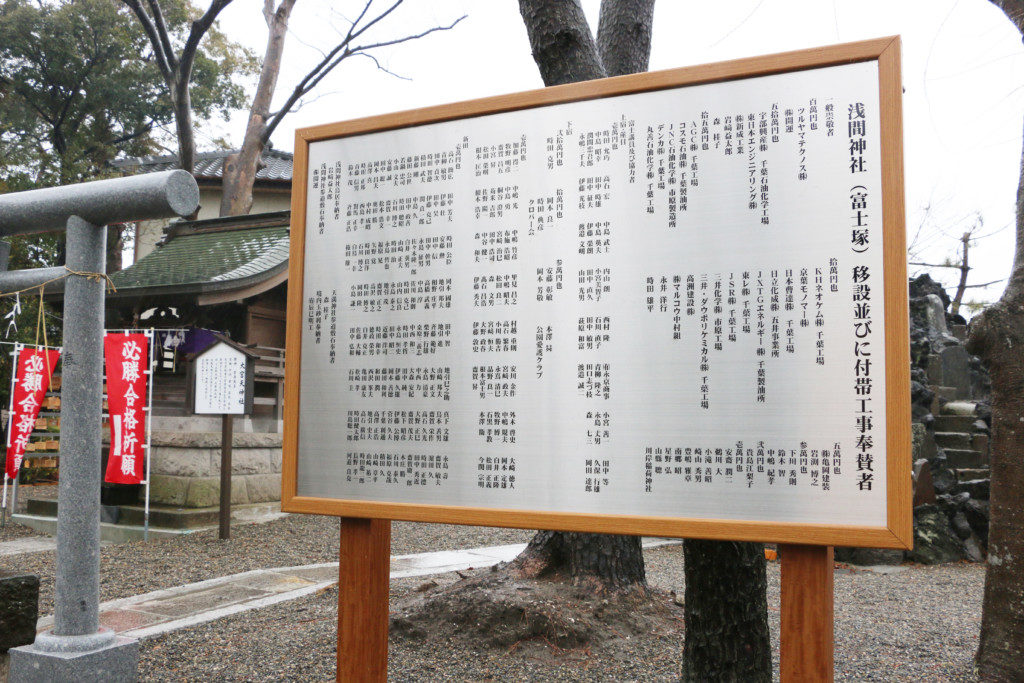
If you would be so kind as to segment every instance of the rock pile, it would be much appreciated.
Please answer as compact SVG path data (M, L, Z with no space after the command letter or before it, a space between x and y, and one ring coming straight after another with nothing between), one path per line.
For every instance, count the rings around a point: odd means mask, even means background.
M991 419L989 404L991 385L989 376L979 359L968 354L964 346L967 330L963 319L948 313L950 299L940 284L924 274L909 282L911 365L914 549L909 552L863 548L836 548L836 559L857 564L892 564L907 560L930 564L963 560L981 561L986 554L989 514L989 438Z
M989 438L991 419L989 404L991 381L979 359L968 354L965 349L966 327L958 316L951 316L947 311L950 301L942 287L926 274L910 281L912 412L914 427L914 549L906 558L929 564L966 559L979 562L984 557L987 543L989 510Z

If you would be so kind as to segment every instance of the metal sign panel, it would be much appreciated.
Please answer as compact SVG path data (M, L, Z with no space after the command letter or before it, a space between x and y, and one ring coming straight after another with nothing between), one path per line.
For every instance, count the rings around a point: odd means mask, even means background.
M909 539L909 378L897 38L576 85L298 131L287 358L284 510L361 516L565 529L903 547Z

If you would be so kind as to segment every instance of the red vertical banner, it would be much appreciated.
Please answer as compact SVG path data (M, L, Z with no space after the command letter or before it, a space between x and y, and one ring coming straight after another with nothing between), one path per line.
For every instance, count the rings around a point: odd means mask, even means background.
M15 478L19 470L45 395L49 387L51 375L60 356L60 351L55 349L26 348L21 349L18 358L10 419L5 472L8 477Z
M147 373L149 356L148 339L145 334L110 333L104 337L104 347L110 427L110 451L105 478L108 483L137 484L144 480L144 449L146 429Z

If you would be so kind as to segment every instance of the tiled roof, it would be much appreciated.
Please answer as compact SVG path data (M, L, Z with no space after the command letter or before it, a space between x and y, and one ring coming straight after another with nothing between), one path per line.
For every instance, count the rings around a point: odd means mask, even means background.
M147 294L176 294L222 291L245 287L264 281L286 269L289 251L288 212L279 213L177 223L172 226L171 235L167 242L129 267L110 276L117 291L113 296L139 296L145 289ZM247 221L256 227L245 227Z
M261 159L262 163L256 174L256 180L290 182L292 177L293 154L273 149L265 149ZM154 155L142 157L132 157L111 161L112 166L129 172L144 173L176 169L180 167L177 155ZM193 175L198 179L222 179L225 159L240 150L234 149L197 153Z

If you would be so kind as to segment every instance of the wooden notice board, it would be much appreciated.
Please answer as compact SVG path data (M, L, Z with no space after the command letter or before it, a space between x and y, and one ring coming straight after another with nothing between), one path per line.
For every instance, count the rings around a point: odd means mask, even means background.
M899 38L884 39L575 84L302 129L297 132L291 228L282 510L350 517L786 543L906 548L911 544L909 362Z

